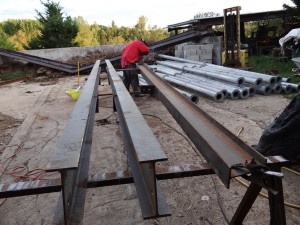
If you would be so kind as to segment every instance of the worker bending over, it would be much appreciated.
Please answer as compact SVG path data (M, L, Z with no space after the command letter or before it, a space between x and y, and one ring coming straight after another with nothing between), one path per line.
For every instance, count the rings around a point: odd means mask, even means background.
M150 50L146 42L142 40L135 40L126 45L122 53L121 62L121 67L126 70L124 70L124 78L123 82L128 91L129 91L130 83L133 90L134 96L136 97L140 95L139 86L138 76L138 72L136 67L136 63L141 59L143 55L148 55L150 51Z

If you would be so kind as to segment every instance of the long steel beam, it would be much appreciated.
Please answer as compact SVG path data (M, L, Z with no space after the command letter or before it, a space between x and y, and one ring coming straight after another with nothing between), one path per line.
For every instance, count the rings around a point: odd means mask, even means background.
M219 177L228 189L230 183L230 179L235 176L241 176L250 172L244 168L246 162L249 162L253 159L262 164L266 164L266 158L257 152L241 140L219 123L198 107L189 101L168 84L160 78L151 70L144 65L138 65L138 67L147 82L155 86L157 96L162 102L187 135L210 164L211 167Z
M145 219L161 217L170 215L169 208L156 180L155 167L155 163L159 161L168 160L160 145L149 127L117 73L109 60L106 60L109 81L112 87L114 98L114 104L116 107L124 141L125 149L127 150L129 161L133 176L142 212L143 218Z
M72 68L77 67L69 63L65 63L58 61L33 55L22 52L8 50L6 49L1 49L0 47L0 53L1 55L5 53L9 54L13 56L18 56L42 61L47 62L54 65L61 66L65 68Z
M17 52L4 49L0 49L0 55L25 61L61 71L73 74L77 72L78 68L74 65L44 58L27 54L25 53ZM200 38L205 36L209 34L209 31L204 31L190 30L174 36L173 36L157 42L150 45L150 49L157 50L165 48L191 40ZM79 71L89 71L93 68L94 64L89 64L91 65L86 65L80 68ZM121 58L120 54L119 56L111 57L110 62L112 63L119 62ZM100 64L101 66L105 66L105 61L101 61Z
M53 179L49 180L37 180L33 181L21 182L6 184L1 184L0 182L0 198L6 198L23 196L41 194L48 193L57 192L61 191L62 186L61 185L61 180L59 179Z
M224 23L224 18L223 16L219 16L217 17L213 17L197 19L190 20L175 24L169 25L168 26L168 30L169 32L175 30L193 28L202 26L206 28L207 27L215 25L223 25ZM241 14L241 22L258 21L263 20L267 20L279 18L284 18L288 17L287 14L286 10L279 10L275 11L270 11L254 13L245 14Z
M75 65L72 65L67 63L63 63L58 61L52 60L45 58L35 56L23 53L11 51L3 49L0 49L0 55L5 56L11 58L17 59L23 61L29 62L50 68L65 72L70 73L76 73L78 69L77 68Z
M47 167L47 172L58 171L61 173L62 192L64 213L64 220L65 224L82 224L84 208L86 189L88 176L90 153L91 148L95 113L98 100L98 88L100 76L100 62L98 59L93 68L79 98L74 107L74 109L61 137L60 138L51 161ZM60 222L62 219L58 219Z
M194 30L190 30L185 32L172 36L168 38L162 40L150 45L150 49L156 50L165 48L186 42L188 41L202 38L212 33L206 30L204 31Z
M42 180L22 182L6 184L0 184L0 198L6 198L23 196L40 194L47 193L57 192L61 191L62 186L60 179L51 179L47 180ZM173 179L214 174L214 172L208 163L201 163L197 165L186 164L188 165L174 166L170 166L166 167L162 166L155 166L155 171L157 180ZM131 171L119 171L107 173L91 174L88 179L87 188L92 188L116 185L129 184L134 182ZM280 172L281 167L289 165L289 161L286 160L280 156L269 156L267 162L267 166Z
M0 198L7 198L24 196L56 192L60 192L62 187L60 179L51 179L49 180L42 180L22 182L6 184L0 184ZM214 172L207 163L202 163L198 165L168 166L170 167L156 166L155 171L157 180L173 179L180 178L196 176L214 174ZM118 172L102 173L89 175L87 184L87 188L92 188L125 184L129 184L134 182L132 174L130 171L116 171Z
M199 39L206 36L210 34L210 32L206 31L190 30L170 37L154 43L150 45L150 49L155 51L157 50L166 48L172 46L182 43L192 40L197 39ZM116 56L110 59L109 59L111 63L114 63L120 61L121 57L122 56ZM87 66L82 67L82 70L87 70L91 68L91 65L87 65ZM105 66L105 64L103 60L100 65L103 66Z

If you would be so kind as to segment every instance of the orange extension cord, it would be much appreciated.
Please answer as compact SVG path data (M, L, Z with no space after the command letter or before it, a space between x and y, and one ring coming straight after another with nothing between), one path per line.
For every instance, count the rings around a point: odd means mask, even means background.
M10 147L14 147L16 148L13 155L5 159L3 163L0 163L0 171L2 174L9 175L15 177L14 182L18 182L21 180L33 181L34 180L47 180L46 177L51 177L49 176L57 175L57 172L52 173L48 173L43 169L39 169L39 168L29 171L27 167L24 165L17 166L9 170L4 169L4 165L11 159L15 157L18 153L20 153L23 149L24 148L19 145L11 145L0 149L0 153L2 153L6 148ZM6 200L6 198L0 202L0 206L2 206Z

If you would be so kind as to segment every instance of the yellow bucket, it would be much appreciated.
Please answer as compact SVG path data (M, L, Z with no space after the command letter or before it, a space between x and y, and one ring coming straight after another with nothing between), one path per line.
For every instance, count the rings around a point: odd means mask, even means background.
M74 89L70 89L66 91L66 94L72 98L72 100L77 101L81 93L81 90Z

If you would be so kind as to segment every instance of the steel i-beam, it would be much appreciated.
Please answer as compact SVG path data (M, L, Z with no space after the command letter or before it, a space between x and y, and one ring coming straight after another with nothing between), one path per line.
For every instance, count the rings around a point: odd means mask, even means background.
M98 60L95 64L85 85L79 98L74 107L74 109L61 137L60 138L55 150L52 161L48 165L47 170L48 172L59 171L61 174L62 194L64 218L60 218L61 214L60 210L56 210L60 215L55 214L54 222L60 223L63 219L65 224L82 224L86 191L88 176L89 163L94 123L94 119L98 97L98 92L100 61Z
M161 147L133 100L116 71L108 59L106 61L109 81L112 87L114 101L120 122L125 148L127 150L130 166L133 176L142 212L143 218L147 219L171 215L168 206L156 180L155 163L159 161L167 160L167 158Z
M138 65L138 67L147 82L154 85L156 88L155 92L159 98L177 122L195 145L200 152L210 164L211 167L219 177L228 189L231 177L240 176L250 172L244 168L245 162L254 159L259 163L266 164L266 158L257 152L220 124L197 106L188 100L175 90L172 86L165 82L151 70L144 65Z

